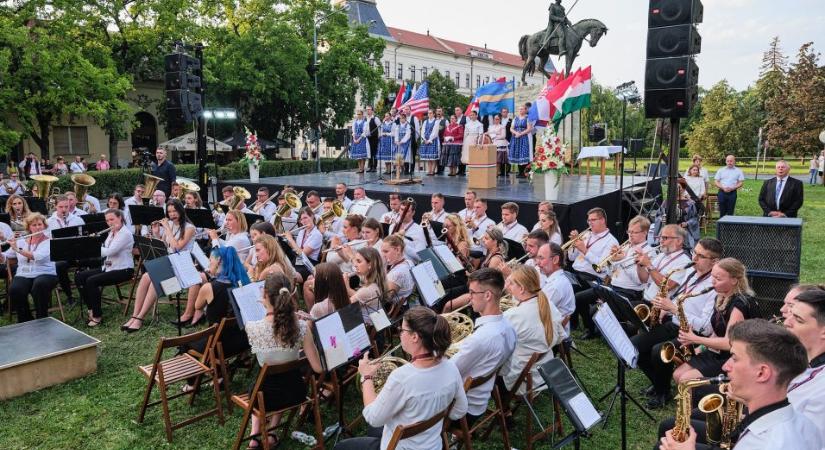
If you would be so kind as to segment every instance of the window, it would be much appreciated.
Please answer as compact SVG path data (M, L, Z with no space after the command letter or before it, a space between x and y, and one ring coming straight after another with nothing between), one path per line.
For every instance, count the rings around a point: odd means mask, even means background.
M460 88L460 72L456 72L455 77L455 84L456 88Z
M480 87L481 85L481 77L480 75L476 75L476 88Z
M424 67L422 69L422 79L423 79L427 78L428 74L428 68Z
M399 80L403 80L403 65L402 63L398 63L397 68L397 79Z
M465 76L465 87L467 88L471 88L471 76L468 72Z
M384 74L385 78L389 78L391 77L390 72L390 62L388 61L384 61Z
M411 75L410 80L414 82L416 81L416 69L414 65L411 65L410 68Z
M490 77L488 76L487 75L484 79L484 84L488 84L490 81Z
M53 126L54 154L70 154L89 155L88 140L88 134L87 127L83 126Z
M451 75L450 71L445 71L445 77L448 81L449 80L451 79Z

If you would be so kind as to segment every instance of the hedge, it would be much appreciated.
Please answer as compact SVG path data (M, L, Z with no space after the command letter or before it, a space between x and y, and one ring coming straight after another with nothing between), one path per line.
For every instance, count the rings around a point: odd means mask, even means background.
M91 171L87 173L96 179L95 185L91 187L90 192L98 198L102 198L113 192L119 192L125 196L131 195L135 185L142 182L144 178L141 169L132 168L130 169L118 169L106 171ZM317 168L317 162L301 160L280 160L276 161L264 161L260 166L260 177L270 177L305 174L315 172ZM237 162L218 167L218 180L249 178L248 166ZM335 170L353 168L357 166L356 162L348 159L336 161L332 159L322 159L322 170ZM196 179L198 168L196 164L182 164L176 166L177 176ZM70 175L60 177L59 181L53 185L63 192L74 189L70 179ZM34 184L30 180L29 184Z

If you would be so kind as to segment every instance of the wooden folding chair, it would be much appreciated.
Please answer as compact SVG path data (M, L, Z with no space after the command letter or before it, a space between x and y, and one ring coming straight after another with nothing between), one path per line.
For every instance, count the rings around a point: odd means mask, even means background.
M234 317L224 317L218 325L217 330L211 344L211 348L216 359L216 368L219 372L220 376L223 380L223 388L229 414L232 414L232 407L230 384L231 380L227 359L232 359L237 357L245 352L242 352L230 355L226 355L222 341L223 336L228 327L237 326L237 319ZM191 348L188 353L197 358L201 358L205 355ZM204 382L212 381L213 383L218 380L213 380L203 379ZM205 352L210 351L207 348Z
M199 391L201 377L207 375L214 380L218 378L212 342L218 329L215 324L204 330L183 336L170 338L161 338L152 364L137 367L148 380L138 418L138 423L142 423L148 407L162 404L163 416L167 441L172 442L172 431L217 413L221 426L224 422L223 410L217 383L212 383L216 407L174 424L171 421L169 410L169 401L178 397L186 395L190 395L189 406L193 404L195 397ZM187 353L180 354L166 360L162 360L164 350L197 341L205 338L207 342L207 350L203 356L198 359ZM184 381L195 378L195 384L192 390L171 395L167 394L168 386ZM160 400L150 403L151 392L156 384L158 387Z
M510 441L505 419L503 405L498 385L494 384L491 394L496 408L487 408L484 415L475 422L472 427L469 427L466 417L462 417L459 421L459 429L453 428L449 430L456 437L466 450L472 450L472 435L482 428L481 427L497 418L501 429L503 449L511 449ZM495 376L500 368L498 368L486 376L475 379L468 377L464 385L465 393L486 383ZM496 424L490 423L490 430ZM489 436L489 431L484 433Z
M252 391L248 393L233 395L230 400L244 410L242 421L233 446L233 450L238 450L242 442L258 437L260 439L261 447L265 450L269 450L268 433L273 430L282 429L280 442L285 442L294 419L300 410L302 422L305 418L305 414L311 411L313 415L314 431L317 442L315 449L324 449L324 438L318 396L318 387L315 377L311 372L306 357L296 360L276 365L266 365L262 366ZM289 372L294 370L303 370L309 386L309 394L303 402L289 407L273 411L266 411L265 407L264 394L260 389L265 379L269 376ZM261 425L261 432L245 437L246 429L253 414L257 417ZM275 414L282 415L281 421L274 427L269 427L268 420ZM283 414L288 414L285 421Z
M395 428L387 447L387 450L395 450L401 440L409 438L419 434L427 430L441 422L442 426L441 436L442 440L443 450L449 450L449 443L446 430L448 421L448 415L455 401L453 400L445 410L428 419L408 425L400 425Z
M59 291L59 286L55 286L53 290L53 295L56 300L57 306L53 306L49 307L48 312L50 314L56 311L60 312L61 321L66 322L64 310Z

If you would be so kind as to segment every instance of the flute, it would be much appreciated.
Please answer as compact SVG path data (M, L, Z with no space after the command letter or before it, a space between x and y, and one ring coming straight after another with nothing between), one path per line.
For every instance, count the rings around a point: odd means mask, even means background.
M368 241L365 239L357 239L340 245L339 246L323 250L322 253L326 253L332 251L338 251L342 249L347 246L352 246L359 245Z

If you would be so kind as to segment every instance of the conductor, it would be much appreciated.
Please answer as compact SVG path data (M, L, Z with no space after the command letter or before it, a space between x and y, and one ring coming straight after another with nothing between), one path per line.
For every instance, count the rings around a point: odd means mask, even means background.
M163 181L158 182L156 189L164 192L169 199L171 192L171 185L176 179L176 169L172 162L166 159L166 150L160 146L156 150L157 163L152 163L151 170L152 175L156 176L162 179Z

